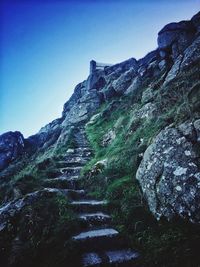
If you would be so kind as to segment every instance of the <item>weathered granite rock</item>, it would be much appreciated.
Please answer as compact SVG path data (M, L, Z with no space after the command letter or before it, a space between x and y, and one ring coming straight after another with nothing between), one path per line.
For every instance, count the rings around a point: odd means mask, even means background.
M132 82L129 87L128 87L124 93L126 95L133 94L137 94L138 91L142 83L142 80L140 76L135 76L137 77L133 78Z
M1 170L8 166L10 162L14 161L17 157L23 153L25 145L25 141L23 135L19 132L15 131L17 132L8 132L0 136L0 170Z
M166 83L174 79L182 68L193 63L194 61L199 59L199 37L197 36L199 24L199 13L190 20L192 21L184 21L177 23L172 23L167 25L159 32L158 39L158 49L155 50L149 53L143 58L137 61L134 57L122 62L114 65L97 63L93 60L92 70L88 78L84 81L76 86L73 94L69 100L65 103L61 119L56 120L42 128L39 133L29 139L32 143L40 148L46 148L56 143L58 139L61 140L60 135L65 136L64 132L73 124L80 123L88 121L104 101L109 101L113 98L123 94L127 95L132 94L133 96L138 94L138 91L143 87L143 83L160 75L161 72L166 69L168 74L165 80ZM173 56L174 62L171 59Z
M45 188L45 189L28 194L20 199L14 200L5 204L6 205L1 206L0 211L0 232L4 230L8 225L11 219L12 219L18 215L24 207L29 206L43 198L50 198L54 196L65 194L65 190L58 189L54 188Z
M138 64L140 67L143 66L148 66L149 64L157 59L158 59L158 55L159 55L158 49L156 50L155 50L149 53L143 58L138 60Z
M110 67L106 68L105 73L105 75L108 75L114 72L121 73L123 73L131 68L136 69L138 68L138 63L136 59L135 58L131 58L127 60L120 63L114 65Z
M189 46L194 38L195 32L196 34L196 29L194 25L191 21L180 21L182 22L175 23L171 23L165 26L158 34L158 46L160 50L161 51L160 56L164 58L170 55L171 54L174 59Z
M148 202L149 208L157 219L163 217L170 219L175 216L179 216L192 222L200 223L200 208L199 204L200 198L200 172L197 161L198 157L191 142L181 132L174 128L167 128L159 133L152 144L146 150L142 161L137 171L136 177Z
M143 92L142 97L142 103L146 104L147 103L152 101L155 95L155 93L153 89L151 88L153 87L149 87Z
M48 243L43 237L46 229L51 232L48 236L53 236L53 231L52 226L55 227L59 219L58 215L60 210L58 199L64 194L64 190L46 188L42 190L31 193L23 197L6 204L0 208L0 250L1 266L23 266L30 265L30 254L40 253L40 246L34 245L39 236L38 244L43 242L44 246ZM31 257L32 262L36 256Z
M195 142L196 140L196 131L193 123L191 122L185 122L181 124L178 127L178 129L181 133L183 135L189 140L192 142Z
M124 93L128 88L131 85L132 81L132 80L135 76L136 78L137 73L135 69L134 68L130 68L129 70L124 73L116 80L112 83L113 89L118 93Z
M146 104L145 104L142 108L136 111L134 115L135 117L136 118L141 119L146 118L150 119L155 118L158 114L158 109L156 105L156 104L150 102Z
M180 69L183 69L200 60L200 36L198 36L194 41L184 52L184 57L181 64Z
M200 142L200 119L196 120L194 123L194 127L196 131L197 137L197 141Z
M164 85L166 84L175 78L178 74L180 70L181 62L182 64L183 56L181 55L179 55L176 59L172 67L168 73L165 79Z
M198 34L200 31L200 12L197 13L197 14L193 16L191 20L197 31Z

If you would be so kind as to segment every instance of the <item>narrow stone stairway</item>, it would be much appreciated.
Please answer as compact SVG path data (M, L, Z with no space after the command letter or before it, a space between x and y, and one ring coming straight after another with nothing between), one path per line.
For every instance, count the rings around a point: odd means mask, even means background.
M107 202L104 200L101 201L92 199L88 196L86 191L80 187L80 174L81 170L86 163L92 156L92 152L90 148L86 137L84 128L80 127L78 131L74 135L77 146L77 148L71 149L68 150L64 160L58 163L61 175L59 177L46 180L46 186L53 188L57 188L62 189L68 195L71 200L71 205L77 215L84 225L84 230L72 237L73 240L76 244L80 252L81 260L80 266L85 267L128 266L133 267L139 256L139 254L127 247L127 243L120 235L118 231L112 228L111 223L111 218L109 214L107 214Z

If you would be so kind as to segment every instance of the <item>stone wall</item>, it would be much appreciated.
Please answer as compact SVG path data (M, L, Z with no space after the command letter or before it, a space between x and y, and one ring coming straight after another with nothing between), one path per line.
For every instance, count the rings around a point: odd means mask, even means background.
M111 64L103 63L99 63L93 60L91 61L90 62L90 74L91 74L96 70L104 70L105 67L109 67L113 65Z

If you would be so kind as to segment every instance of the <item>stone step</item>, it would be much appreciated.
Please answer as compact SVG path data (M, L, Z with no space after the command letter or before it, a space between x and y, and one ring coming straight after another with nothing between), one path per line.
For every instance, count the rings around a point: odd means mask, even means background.
M98 253L94 252L88 252L90 253L85 253L82 255L82 259L81 263L83 264L80 264L84 267L98 267L102 266L103 262L103 261L101 257Z
M114 250L106 251L105 254L108 258L108 262L110 265L111 266L121 266L132 267L134 263L138 260L139 256L139 253L135 251L128 249L125 249L121 250Z
M92 149L89 147L77 147L79 148L75 148L75 153L77 153L84 154L84 153L89 156L90 155L92 155Z
M81 179L80 180L79 176L74 176L70 178L62 177L54 178L50 179L46 179L43 183L44 186L49 186L58 188L63 189L80 189L80 185Z
M107 201L88 200L78 200L80 201L75 201L71 202L72 207L77 211L81 213L96 212L102 211L100 212L106 211L107 207Z
M83 189L79 190L69 189L62 189L54 187L47 187L43 189L46 190L53 192L51 191L56 191L54 192L58 191L62 193L69 198L73 200L77 200L84 197L85 195L85 191Z
M104 252L99 253L97 252L92 252L86 253L82 255L82 266L85 267L99 267L108 266L119 267L117 266L126 267L133 267L138 260L139 258L139 253L130 249L124 249L120 250L111 250Z
M102 228L100 229L93 230L82 232L77 235L72 237L72 240L76 242L80 251L89 251L92 249L97 250L101 249L102 250L108 249L112 247L114 248L118 248L122 246L118 231L114 229L110 228Z
M61 171L62 175L68 176L71 175L75 175L73 176L78 175L79 175L82 169L82 167L78 166L80 167L70 167L60 168L60 173Z
M75 153L86 152L92 152L92 149L88 146L81 146L74 148L70 148L65 152L71 154Z
M82 190L67 189L65 189L66 192L69 197L70 198L74 200L77 200L83 198L85 195L85 190L81 189Z
M103 225L107 224L111 222L111 216L108 215L102 212L96 212L94 213L83 213L78 215L79 218L85 222L90 226L99 225Z
M67 160L65 160L57 162L56 165L59 168L74 167L81 167L85 165L89 159L78 157L71 158L71 157Z

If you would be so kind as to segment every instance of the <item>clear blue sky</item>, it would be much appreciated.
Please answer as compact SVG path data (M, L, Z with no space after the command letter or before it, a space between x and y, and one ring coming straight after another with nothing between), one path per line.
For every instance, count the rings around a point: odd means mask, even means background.
M89 70L89 60L94 59L101 62L116 63L132 57L140 58L150 51L156 48L157 32L167 23L191 18L200 8L200 0L135 0L116 0L111 1L95 0L68 1L50 0L1 0L1 9L0 54L1 58L0 73L0 134L6 131L20 130L26 137L37 132L44 125L61 115L63 105L72 93L75 85L87 77Z

